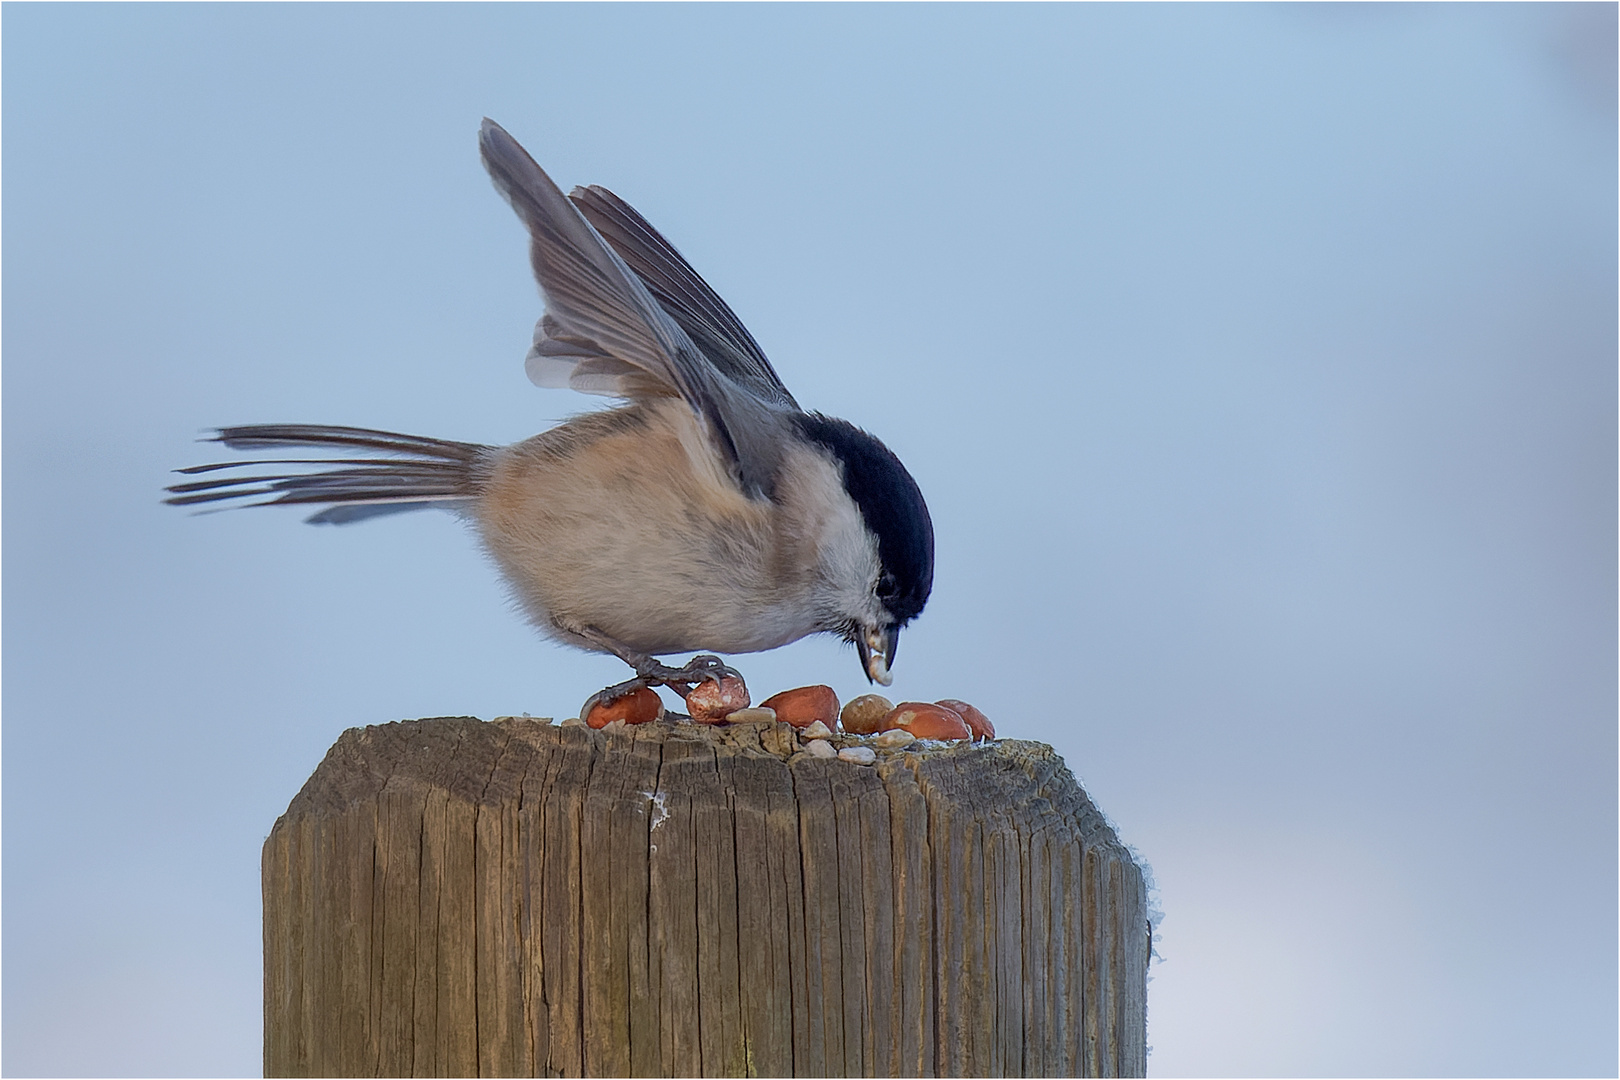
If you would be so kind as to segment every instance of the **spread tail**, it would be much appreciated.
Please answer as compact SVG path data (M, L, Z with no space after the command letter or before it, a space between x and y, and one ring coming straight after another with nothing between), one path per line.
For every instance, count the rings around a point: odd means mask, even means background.
M176 484L168 487L170 505L192 505L251 499L234 505L326 504L328 508L307 519L311 523L340 524L413 509L463 507L478 495L491 447L368 429L314 425L254 425L222 428L212 440L236 450L316 449L365 452L372 456L348 458L253 459L196 466L175 470L186 476L252 468L255 472ZM268 466L299 466L298 471L255 471Z

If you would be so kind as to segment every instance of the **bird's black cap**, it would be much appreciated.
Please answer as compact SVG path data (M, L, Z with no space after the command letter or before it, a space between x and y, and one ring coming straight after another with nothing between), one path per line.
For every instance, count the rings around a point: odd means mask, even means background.
M903 626L922 611L932 590L934 542L931 520L920 489L902 463L879 439L843 420L809 412L797 417L805 436L827 449L843 465L845 488L862 512L865 523L878 540L879 556L886 576L879 583L878 596L898 624Z

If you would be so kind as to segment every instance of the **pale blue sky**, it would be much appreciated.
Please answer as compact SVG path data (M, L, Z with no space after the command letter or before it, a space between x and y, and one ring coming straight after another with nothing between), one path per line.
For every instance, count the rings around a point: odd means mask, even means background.
M4 257L4 1072L8 1074L249 1074L259 1069L259 847L272 822L344 727L431 715L567 714L619 666L544 643L517 619L462 526L432 514L319 530L282 511L190 516L157 503L168 469L210 457L193 439L212 424L282 421L349 423L493 443L525 437L594 400L528 386L520 364L539 310L519 226L480 171L474 133L485 114L505 124L563 184L604 183L645 212L735 307L801 402L874 429L903 457L929 497L938 533L937 591L898 658L897 695L975 700L1006 735L1051 741L1156 871L1166 918L1150 991L1151 1071L1176 1074L1612 1074L1616 1068L1616 131L1614 6L35 6L3 8ZM862 691L854 656L826 641L741 661L757 695L812 681Z

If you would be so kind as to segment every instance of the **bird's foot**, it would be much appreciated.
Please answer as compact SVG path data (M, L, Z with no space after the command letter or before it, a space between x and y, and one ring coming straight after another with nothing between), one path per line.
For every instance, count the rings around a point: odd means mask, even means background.
M599 705L609 704L642 689L666 685L674 688L683 698L697 685L707 681L719 682L726 677L741 678L740 673L723 663L718 656L701 653L680 668L669 667L650 658L643 658L634 665L637 672L636 677L603 689L587 698L579 714L582 719L588 718L592 709Z
M673 668L649 659L646 663L636 665L637 676L649 685L669 685L684 696L695 685L708 681L720 682L724 678L741 678L740 673L722 662L719 657L709 654L701 654L694 657L686 664L679 668Z
M579 714L580 718L589 721L593 709L600 705L607 705L650 686L648 682L638 676L624 682L607 687L590 696L581 707Z

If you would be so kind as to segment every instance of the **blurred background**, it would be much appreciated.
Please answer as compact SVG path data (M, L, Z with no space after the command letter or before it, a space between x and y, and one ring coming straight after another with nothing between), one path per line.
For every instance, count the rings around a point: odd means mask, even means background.
M274 820L345 727L436 715L568 715L621 666L547 644L520 621L464 526L432 513L318 530L290 510L194 515L158 504L170 468L216 458L193 440L213 425L281 421L357 424L488 443L518 440L601 400L529 387L521 363L539 307L519 224L482 175L474 142L480 117L498 118L562 184L604 183L661 228L743 317L801 403L870 427L900 454L927 493L938 533L937 590L899 657L894 697L978 702L1004 735L1053 743L1156 874L1163 919L1149 994L1155 1075L1613 1075L1616 1065L1616 5L1180 6L8 6L3 10L4 310L3 1055L7 1075L254 1075L260 1068L259 847ZM865 691L852 651L810 640L741 663L757 696L813 681Z

